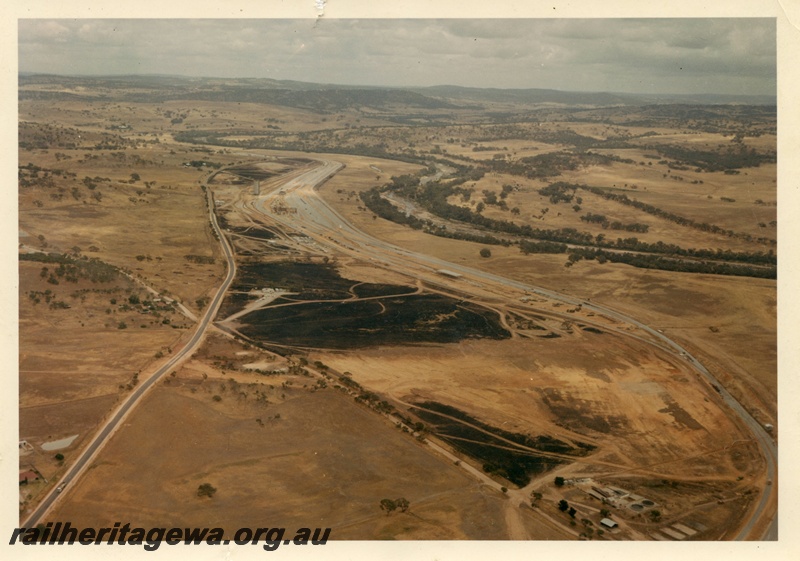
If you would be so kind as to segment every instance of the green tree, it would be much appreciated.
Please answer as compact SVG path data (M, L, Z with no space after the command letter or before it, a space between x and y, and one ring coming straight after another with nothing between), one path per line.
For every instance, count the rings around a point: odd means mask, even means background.
M480 253L480 256L484 258L488 258L491 257L491 251L487 248L482 248L479 253Z
M401 511L402 512L406 512L410 506L410 502L406 499L402 497L400 498L399 498L394 501L395 507Z
M570 508L568 502L563 499L558 503L558 507L560 511L564 512L568 510Z
M565 481L563 477L561 476L556 476L554 480L555 485L558 487L560 487L564 485Z
M397 506L394 500L388 499L382 499L380 502L380 508L388 513L387 515L397 509Z

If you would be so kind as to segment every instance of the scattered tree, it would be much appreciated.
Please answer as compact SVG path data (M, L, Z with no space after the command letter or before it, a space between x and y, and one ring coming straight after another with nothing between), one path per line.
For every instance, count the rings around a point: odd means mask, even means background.
M402 512L406 512L410 506L410 502L406 499L401 497L394 500L388 499L382 499L380 502L380 509L386 511L388 516L392 512L399 509Z
M210 498L216 493L217 489L209 483L203 483L198 487L197 492L197 496L201 497L206 496Z
M387 515L397 509L397 506L394 500L388 499L382 499L380 502L380 508L388 513Z

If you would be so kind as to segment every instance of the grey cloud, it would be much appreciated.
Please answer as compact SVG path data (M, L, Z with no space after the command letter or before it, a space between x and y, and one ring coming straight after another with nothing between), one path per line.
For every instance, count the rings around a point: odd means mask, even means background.
M105 74L137 72L217 76L253 76L349 84L406 86L448 83L484 87L540 87L562 89L700 93L716 87L718 92L775 93L775 20L764 19L563 19L341 20L327 18L294 20L19 20L20 70L27 71Z
M457 19L455 20L440 20L443 29L453 36L470 39L487 39L491 40L502 39L519 39L525 37L531 32L532 26L537 20L527 19L518 19L514 20L504 19Z

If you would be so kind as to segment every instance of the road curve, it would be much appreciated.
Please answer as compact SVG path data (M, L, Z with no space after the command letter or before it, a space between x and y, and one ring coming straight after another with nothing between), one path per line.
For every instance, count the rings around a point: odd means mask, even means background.
M98 432L59 481L59 486L51 490L28 517L20 524L24 527L34 527L42 521L59 498L67 494L71 488L69 484L75 482L84 472L90 463L109 440L111 436L135 407L139 404L146 393L166 374L172 370L181 362L191 356L201 343L206 331L216 314L226 292L232 283L236 273L234 254L231 245L220 229L213 211L214 205L206 189L210 221L220 241L227 263L227 273L225 279L217 291L212 301L198 323L190 340L151 376L146 380L140 383L116 410L108 421L100 428ZM206 178L206 181L211 178L213 174ZM60 487L63 491L57 492Z
M631 325L641 330L679 357L687 361L718 393L721 399L747 426L761 450L766 462L766 476L769 483L764 487L748 521L735 536L734 540L777 540L777 516L772 520L764 532L756 537L750 535L773 497L777 498L777 445L764 426L751 415L688 350L659 331L613 309L556 292L415 252L381 241L356 228L319 196L316 189L340 169L343 164L330 160L319 159L320 167L293 178L272 191L261 195L254 204L254 208L284 226L314 236L317 242L351 253L360 253L362 257L392 267L408 266L411 259L415 265L426 264L434 275L441 269L456 272L480 287L480 281L498 284L573 305L579 305L596 313ZM268 204L278 196L282 197L285 203L297 209L297 213L290 217L273 212ZM327 234L333 230L339 239L335 240Z

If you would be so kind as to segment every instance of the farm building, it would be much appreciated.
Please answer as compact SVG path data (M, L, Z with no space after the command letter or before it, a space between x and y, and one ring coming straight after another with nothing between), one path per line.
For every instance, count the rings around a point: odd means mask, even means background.
M32 470L27 470L19 473L19 485L26 485L30 482L34 482L39 480L39 475Z

